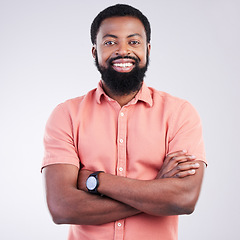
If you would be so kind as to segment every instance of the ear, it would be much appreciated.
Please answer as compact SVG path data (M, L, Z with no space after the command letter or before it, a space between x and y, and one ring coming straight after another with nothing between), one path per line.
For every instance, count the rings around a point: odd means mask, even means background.
M96 52L97 54L96 45L93 45L92 50L92 54L93 58L96 58Z
M148 56L150 55L151 48L151 44L149 43L147 44Z

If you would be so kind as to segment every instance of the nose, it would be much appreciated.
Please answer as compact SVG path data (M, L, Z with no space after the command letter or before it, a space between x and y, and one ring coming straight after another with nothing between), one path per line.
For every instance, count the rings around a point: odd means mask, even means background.
M116 51L116 55L125 56L130 54L130 52L129 47L127 43L120 43L119 42L118 47Z

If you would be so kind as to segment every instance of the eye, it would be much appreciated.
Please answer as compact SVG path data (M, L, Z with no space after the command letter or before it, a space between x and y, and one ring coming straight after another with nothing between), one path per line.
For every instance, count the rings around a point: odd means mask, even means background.
M140 43L140 41L136 40L132 40L128 43L131 45L139 45Z
M107 46L111 46L115 44L117 44L113 41L108 41L104 42L104 45Z

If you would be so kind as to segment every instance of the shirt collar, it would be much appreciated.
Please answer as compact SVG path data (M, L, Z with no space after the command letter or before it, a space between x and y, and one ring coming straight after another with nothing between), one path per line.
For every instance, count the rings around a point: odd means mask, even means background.
M96 91L96 97L97 103L101 104L101 97L103 96L107 97L107 96L104 91L102 87L102 81L99 81Z
M148 88L144 82L143 83L141 88L135 97L132 101L134 101L134 103L138 103L136 102L141 101L146 102L149 107L152 107L153 103L153 101L150 89ZM105 93L102 87L102 81L100 81L96 90L96 97L97 103L101 104L101 99L104 95L107 98L109 98Z
M135 97L136 99L136 101L142 101L148 104L150 108L151 106L152 108L153 102L152 95L150 90L145 83L144 81L141 88Z

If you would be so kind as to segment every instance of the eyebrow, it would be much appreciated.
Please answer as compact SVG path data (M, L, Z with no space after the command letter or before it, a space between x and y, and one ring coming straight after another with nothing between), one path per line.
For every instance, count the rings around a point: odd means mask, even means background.
M103 36L103 38L110 37L114 38L118 38L118 36L111 34L107 34ZM139 33L136 33L132 34L126 37L129 38L133 37L138 36L142 38L142 35L138 34Z

